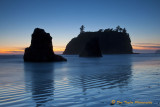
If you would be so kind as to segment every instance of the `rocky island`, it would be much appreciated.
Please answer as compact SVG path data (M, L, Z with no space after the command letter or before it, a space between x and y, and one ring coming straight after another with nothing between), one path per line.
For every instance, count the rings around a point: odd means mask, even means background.
M35 28L33 33L32 36L31 43L30 47L26 48L25 51L25 52L23 57L24 61L29 62L46 62L61 61L68 61L65 58L59 55L54 54L53 49L52 42L52 38L49 33L47 33L43 30L45 29Z
M102 29L98 30L100 31L90 32L85 32L84 30L84 26L82 25L80 29L81 30L79 35L71 40L67 45L65 51L62 53L68 55L79 54L83 51L86 46L87 43L93 38L97 38L99 42L99 46L102 53L103 54L131 54L133 53L132 48L131 41L129 35L126 30L125 28L121 28L120 26L117 26L116 29L111 29L109 28L104 30Z

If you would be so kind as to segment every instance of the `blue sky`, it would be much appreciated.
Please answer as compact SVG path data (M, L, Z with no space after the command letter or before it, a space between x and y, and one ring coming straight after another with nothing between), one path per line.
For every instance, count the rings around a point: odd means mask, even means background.
M160 0L0 0L0 11L1 15L0 20L0 50L8 49L8 51L12 51L12 49L19 50L30 45L31 35L35 27L44 28L46 32L50 33L53 38L53 44L55 48L64 48L71 39L79 34L79 29L81 25L85 25L85 31L95 31L99 29L114 28L118 25L125 27L130 35L132 41L132 45L136 47L141 47L141 48L145 47L145 52L152 52L157 49L160 49ZM148 45L148 49L146 48Z

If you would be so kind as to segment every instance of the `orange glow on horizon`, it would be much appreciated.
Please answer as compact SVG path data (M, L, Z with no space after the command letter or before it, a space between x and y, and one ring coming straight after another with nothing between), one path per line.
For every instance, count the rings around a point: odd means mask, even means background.
M24 47L16 48L11 48L7 47L5 48L0 48L0 54L24 54L24 50L25 48ZM138 50L159 50L159 48L155 46L159 46L157 45L132 45L133 49ZM62 54L65 49L65 47L63 46L55 46L53 47L54 53L58 54Z
M14 48L0 48L0 54L24 54L24 49ZM54 52L59 54L64 53L62 52L66 49L63 47L55 47L53 48Z
M24 52L25 51L21 48L0 48L0 54L23 54Z
M155 46L158 46L156 45L132 45L132 48L138 50L159 50L160 48Z
M64 51L65 49L65 47L53 47L54 52Z
M148 48L147 48L136 46L132 46L133 49L142 50L147 50L145 49L149 50L147 49L151 50Z
M62 54L65 49L65 47L55 47L57 46L53 47L53 49L54 53L58 54Z
M24 50L0 50L0 54L23 54L24 52Z

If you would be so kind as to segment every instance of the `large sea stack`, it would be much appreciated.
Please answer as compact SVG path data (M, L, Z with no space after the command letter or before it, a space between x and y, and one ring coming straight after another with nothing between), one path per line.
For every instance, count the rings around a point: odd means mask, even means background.
M30 47L26 48L25 51L23 59L24 57L24 61L31 62L46 62L61 61L67 61L66 59L61 56L54 54L53 49L52 42L52 38L49 33L47 33L43 30L45 29L36 28L35 29L32 35L32 38Z
M110 29L107 29L102 32L103 31L91 32L84 32L80 33L77 37L73 38L67 45L65 50L63 54L67 54L69 55L76 54L80 54L88 42L89 41L93 38L98 38L99 40L99 44L102 54L130 54L134 53L132 51L132 47L130 38L128 33L125 32L125 29L123 33L121 30L121 32Z

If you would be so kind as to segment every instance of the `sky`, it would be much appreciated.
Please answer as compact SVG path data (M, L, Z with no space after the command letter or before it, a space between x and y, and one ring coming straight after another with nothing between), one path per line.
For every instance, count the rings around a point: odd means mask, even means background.
M85 26L85 31L96 31L100 29L115 28L119 25L123 28L125 27L130 35L131 41L132 47L133 45L134 52L145 53L152 53L156 50L160 49L160 0L0 0L0 54L23 54L25 48L30 46L31 39L31 35L34 29L38 27L43 29L52 36L53 40L53 50L57 53L62 53L64 50L67 44L73 37L77 37L80 32L80 26L83 25Z

